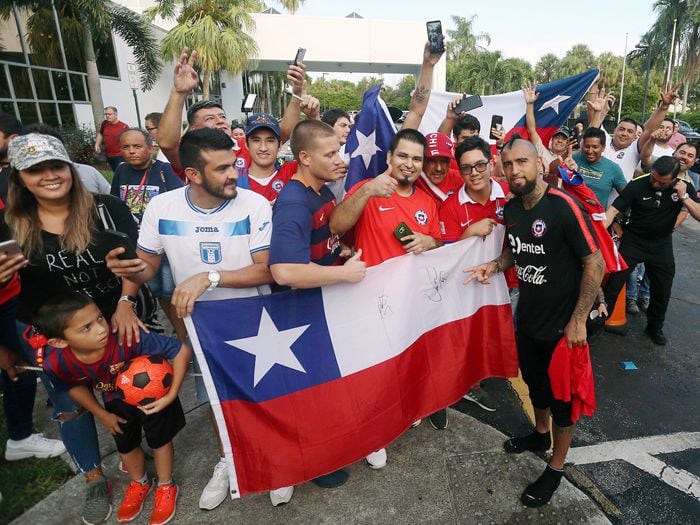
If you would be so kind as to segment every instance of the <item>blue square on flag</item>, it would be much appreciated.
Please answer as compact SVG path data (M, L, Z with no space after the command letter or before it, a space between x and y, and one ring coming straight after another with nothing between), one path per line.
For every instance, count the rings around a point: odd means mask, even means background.
M266 401L339 378L340 373L325 318L321 288L280 293L243 299L197 302L192 317L220 401L245 400L256 402Z

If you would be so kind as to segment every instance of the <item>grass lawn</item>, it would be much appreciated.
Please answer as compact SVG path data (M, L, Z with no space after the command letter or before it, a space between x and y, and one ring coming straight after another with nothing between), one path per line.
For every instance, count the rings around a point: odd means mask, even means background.
M70 468L61 458L39 459L33 458L12 462L8 462L4 460L5 447L8 436L4 411L0 402L0 490L3 499L0 503L0 525L8 523L54 491L74 475Z

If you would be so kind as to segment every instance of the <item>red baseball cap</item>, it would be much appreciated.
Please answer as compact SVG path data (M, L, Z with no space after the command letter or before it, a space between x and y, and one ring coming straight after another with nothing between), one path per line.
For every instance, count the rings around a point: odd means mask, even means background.
M454 155L453 151L454 145L452 140L445 134L438 132L426 134L426 139L428 145L425 156L427 158L444 157L452 159Z

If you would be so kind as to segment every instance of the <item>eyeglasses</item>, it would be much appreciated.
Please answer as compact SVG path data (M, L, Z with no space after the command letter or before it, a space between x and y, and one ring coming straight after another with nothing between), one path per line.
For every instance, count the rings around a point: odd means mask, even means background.
M459 171L464 175L471 175L472 170L476 170L477 173L481 173L485 172L487 168L489 163L486 161L481 161L473 165L467 165L467 164L459 166Z

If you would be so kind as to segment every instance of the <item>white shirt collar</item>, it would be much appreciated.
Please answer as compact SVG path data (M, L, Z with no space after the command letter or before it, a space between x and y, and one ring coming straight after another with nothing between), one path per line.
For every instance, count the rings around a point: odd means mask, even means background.
M491 190L489 198L490 201L494 201L499 198L503 199L505 198L505 194L500 184L494 180L490 179L491 186ZM462 206L467 203L476 204L476 202L470 197L466 191L466 185L464 185L459 189L458 196L459 202Z

